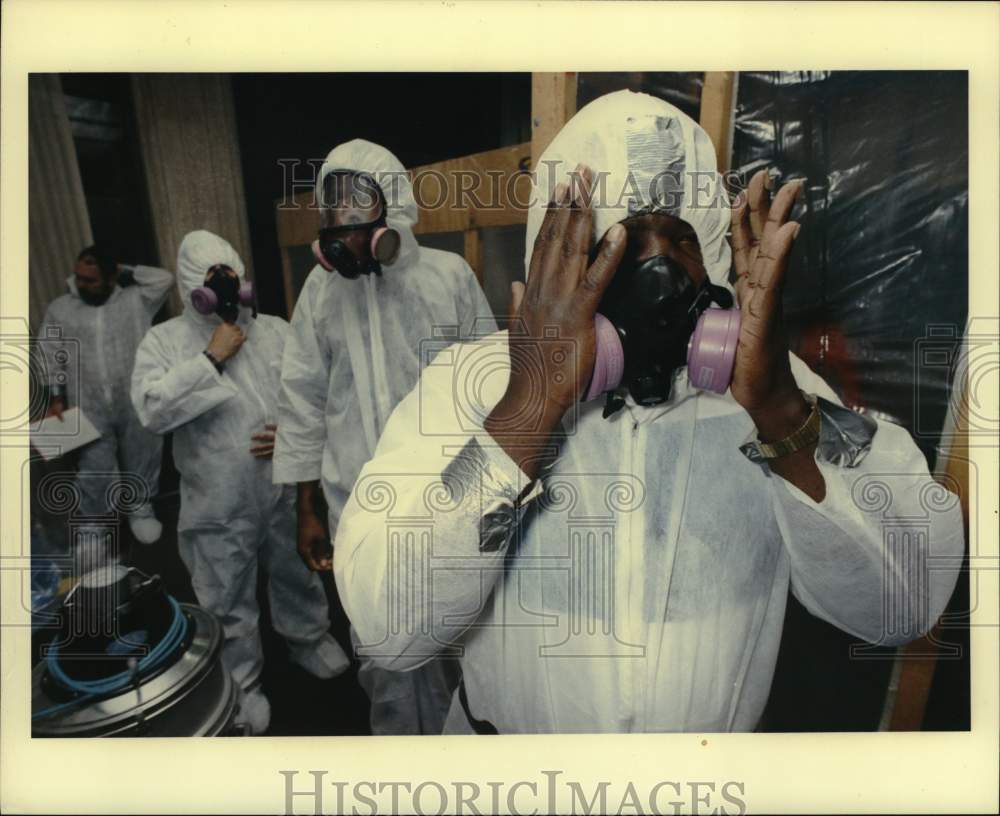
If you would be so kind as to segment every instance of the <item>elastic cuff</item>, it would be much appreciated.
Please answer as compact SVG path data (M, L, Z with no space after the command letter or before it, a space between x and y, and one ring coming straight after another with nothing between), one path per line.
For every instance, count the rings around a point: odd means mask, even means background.
M224 371L224 363L216 359L208 350L204 350L202 354L211 364L215 370L220 376Z
M317 481L321 480L321 462L286 462L280 459L277 450L272 460L272 484L294 484Z

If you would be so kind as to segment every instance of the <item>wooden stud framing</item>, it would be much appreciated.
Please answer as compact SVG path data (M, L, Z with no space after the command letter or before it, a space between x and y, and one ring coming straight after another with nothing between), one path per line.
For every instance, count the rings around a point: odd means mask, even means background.
M897 659L898 685L889 715L889 731L914 731L922 729L928 700L940 650L938 645L942 640L940 628L936 625L928 637L921 638L901 648ZM968 434L968 381L955 382L953 387L962 389L958 406L953 405L944 432L950 436L950 442L946 451L942 452L936 467L935 477L948 489L957 492L963 515L966 541L969 537L970 523L970 474L969 470L970 460Z
M481 286L483 285L483 275L481 261L481 234L479 228L474 228L464 231L464 239L463 254L466 261L472 268Z
M577 81L577 74L573 72L550 73L534 72L532 76L532 95L531 104L532 126L531 156L533 169L547 146L563 126L576 113Z
M733 128L733 115L738 77L738 72L705 72L700 111L700 124L710 137L716 150L717 168L720 173L725 173L729 169L732 146Z

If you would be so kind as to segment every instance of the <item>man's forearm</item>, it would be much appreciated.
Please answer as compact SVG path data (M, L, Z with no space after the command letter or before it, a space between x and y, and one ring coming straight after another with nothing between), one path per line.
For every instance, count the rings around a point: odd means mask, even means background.
M318 516L322 519L325 515L324 508L325 502L319 480L300 482L297 485L297 512L301 516L305 511Z
M768 461L770 470L794 485L815 501L822 502L826 493L825 481L815 461L816 442L791 453ZM763 442L774 443L790 435L803 425L811 411L809 403L798 393L774 407L751 415L757 428L759 437Z
M484 429L532 481L536 478L550 446L550 440L564 412L560 407L539 403L535 404L508 390L484 422Z

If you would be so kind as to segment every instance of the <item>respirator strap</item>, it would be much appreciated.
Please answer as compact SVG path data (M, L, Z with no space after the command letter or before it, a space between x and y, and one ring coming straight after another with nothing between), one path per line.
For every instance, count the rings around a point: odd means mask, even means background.
M361 223L338 225L321 228L320 232L336 232L334 233L362 230L380 227L386 225L386 216L384 212L384 204L383 206L383 213L377 218L372 221Z
M695 320L713 303L724 309L732 308L734 302L732 294L726 287L717 285L706 279L689 308L688 312Z

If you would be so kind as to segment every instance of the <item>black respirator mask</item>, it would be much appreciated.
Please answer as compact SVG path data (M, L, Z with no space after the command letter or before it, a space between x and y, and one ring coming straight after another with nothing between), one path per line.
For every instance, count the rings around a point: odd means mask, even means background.
M322 207L337 211L338 216L345 219L345 223L321 228L317 239L312 244L312 251L316 259L325 270L337 272L347 279L355 279L363 275L382 275L382 265L392 263L398 255L401 241L399 233L386 224L386 203L381 188L369 174L350 171L337 171L327 175L324 182ZM359 257L343 239L348 233L364 232L361 244L368 252ZM351 211L368 213L376 203L380 212L375 219L366 221L350 220Z
M257 316L254 286L252 282L241 283L237 276L229 274L233 271L226 265L215 265L208 270L205 284L194 289L191 294L191 302L196 311L203 315L218 314L225 322L236 322L240 306L252 308L253 318Z
M712 317L733 319L732 311L733 297L726 288L711 283L708 278L698 287L681 264L667 256L655 256L637 261L632 267L619 268L601 301L597 317L597 366L585 399L592 399L608 392L605 417L622 407L623 401L611 392L620 384L625 386L636 403L642 406L656 405L669 399L676 370L689 364L693 346L699 346L700 336L693 338L701 316L713 303L721 307ZM735 350L735 336L729 336L728 343ZM698 388L712 386L697 382ZM726 340L728 331L720 335ZM732 367L730 354L729 372Z

